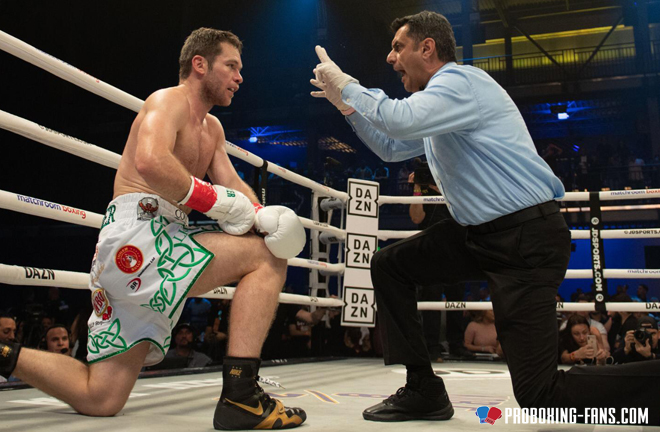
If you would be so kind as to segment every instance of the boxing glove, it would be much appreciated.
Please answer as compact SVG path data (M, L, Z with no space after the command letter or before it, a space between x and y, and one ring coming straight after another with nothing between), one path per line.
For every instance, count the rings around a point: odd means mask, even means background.
M266 207L256 206L256 216L255 227L259 233L265 234L264 240L266 245L273 255L282 259L289 259L298 255L304 247L306 242L306 236L304 228L297 215L289 208L282 206L268 206Z
M221 186L208 183L191 175L192 182L188 193L179 204L184 205L201 212L213 219L217 221L222 230L227 233L233 235L242 235L251 229L254 224L255 218L254 206L247 196L238 191Z

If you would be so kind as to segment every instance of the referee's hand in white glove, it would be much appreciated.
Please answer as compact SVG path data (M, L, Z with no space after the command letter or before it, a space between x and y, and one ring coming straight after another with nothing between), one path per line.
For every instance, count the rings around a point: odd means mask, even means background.
M342 101L341 93L344 87L350 83L360 83L356 79L347 74L343 73L339 67L329 58L325 49L320 46L316 46L315 50L321 62L313 71L315 75L315 79L310 80L311 84L322 90L310 92L313 97L328 99L333 105L343 112L351 109L351 107Z

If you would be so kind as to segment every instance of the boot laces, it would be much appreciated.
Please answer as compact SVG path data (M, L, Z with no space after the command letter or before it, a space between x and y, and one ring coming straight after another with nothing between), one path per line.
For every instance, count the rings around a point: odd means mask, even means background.
M396 402L400 400L404 399L410 396L413 390L407 384L403 387L400 387L396 392L396 393L387 398L385 402Z

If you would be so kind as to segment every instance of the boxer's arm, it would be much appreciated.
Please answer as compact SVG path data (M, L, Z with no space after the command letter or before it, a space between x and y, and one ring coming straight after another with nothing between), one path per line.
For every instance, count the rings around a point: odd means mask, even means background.
M248 197L254 203L259 203L258 199L251 187L240 178L230 160L226 151L225 135L222 126L217 118L209 115L207 119L212 132L216 138L216 149L207 173L213 184L221 185L231 189L238 190Z
M142 108L144 115L138 130L135 158L135 168L148 185L162 196L177 201L186 195L190 186L190 173L173 154L178 132L183 129L189 115L189 105L186 98L172 91L162 90L151 95L147 100Z

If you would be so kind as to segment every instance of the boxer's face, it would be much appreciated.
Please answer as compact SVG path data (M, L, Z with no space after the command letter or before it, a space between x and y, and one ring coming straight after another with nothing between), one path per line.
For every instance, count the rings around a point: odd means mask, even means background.
M240 54L237 48L230 44L222 42L222 53L216 56L212 63L208 67L207 72L203 79L202 86L203 97L214 105L223 106L229 106L234 95L243 81L241 74L242 64Z
M394 70L402 76L401 80L404 86L405 90L412 93L422 90L427 84L429 79L428 75L425 71L423 62L421 44L416 42L408 36L408 26L404 24L396 33L392 41L392 49L387 58L387 62L393 66Z

